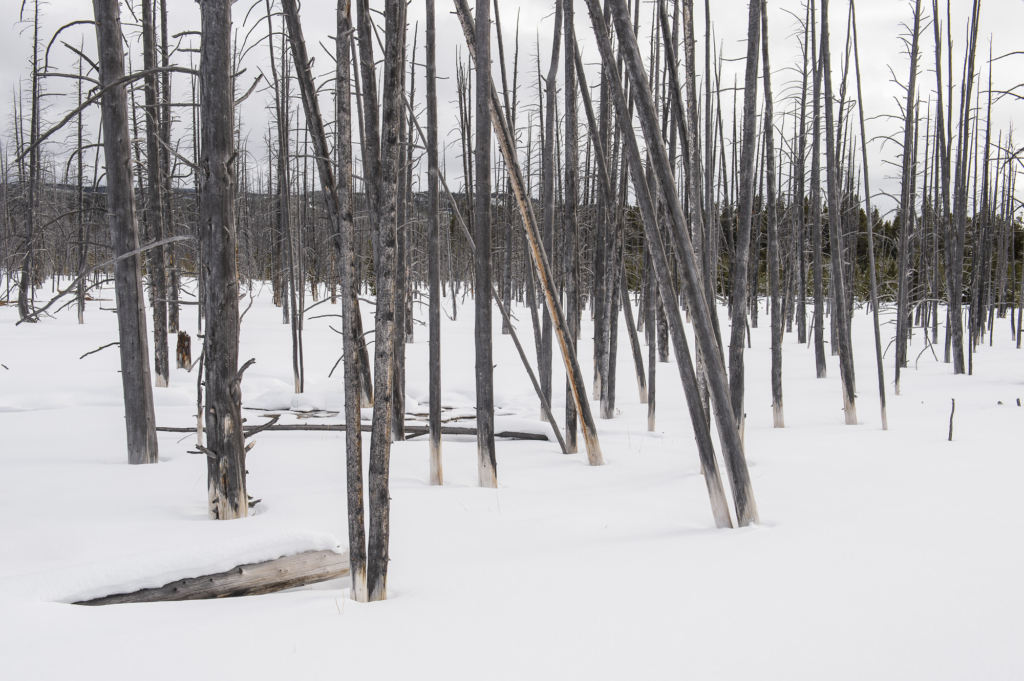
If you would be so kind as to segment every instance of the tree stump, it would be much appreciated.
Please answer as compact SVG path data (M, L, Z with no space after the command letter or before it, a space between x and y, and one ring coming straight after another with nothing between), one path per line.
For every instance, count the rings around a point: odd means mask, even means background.
M182 369L190 369L192 364L191 355L191 339L188 333L184 331L179 331L178 336L176 354L177 368Z

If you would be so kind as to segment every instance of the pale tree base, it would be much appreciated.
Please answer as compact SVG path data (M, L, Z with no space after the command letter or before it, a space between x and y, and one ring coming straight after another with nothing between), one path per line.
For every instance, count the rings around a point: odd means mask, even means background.
M858 422L855 403L853 400L848 398L844 385L843 393L844 403L845 421L846 425L858 425Z
M496 469L489 461L485 461L485 453L477 451L480 458L480 462L478 468L478 474L479 486L483 488L498 488Z
M351 600L362 603L368 602L369 596L367 586L365 567L351 572L351 587L350 592Z
M443 474L440 443L435 443L431 440L430 447L430 471L429 476L430 480L429 484L433 486L438 486L443 485Z
M785 428L783 406L781 402L777 403L773 403L772 407L774 428Z

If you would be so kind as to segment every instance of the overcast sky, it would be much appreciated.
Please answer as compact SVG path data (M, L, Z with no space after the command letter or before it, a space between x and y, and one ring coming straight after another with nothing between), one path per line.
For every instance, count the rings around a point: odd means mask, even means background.
M913 4L900 0L861 0L857 5L861 56L873 184L876 192L895 192L899 149L881 138L901 131L899 100L906 96L892 80L891 69L901 81L906 81L909 64L902 39L912 18ZM501 0L500 8L510 80L517 18L520 32L520 106L530 108L536 101L538 39L542 69L546 72L550 53L554 3L543 0ZM793 107L801 60L795 14L803 17L802 0L768 0L771 58L777 117ZM19 0L5 0L0 3L0 98L3 142L8 144L14 90L28 76L32 27L18 23ZM448 3L437 0L438 74L448 79L439 82L440 134L442 143L456 143L455 66L458 55L467 58L461 28ZM982 88L986 86L989 39L995 56L1024 48L1019 29L1024 25L1024 0L983 0L978 54ZM742 87L742 58L745 54L747 0L715 0L712 5L713 43L727 60L723 68L722 87L731 87L735 75ZM304 0L300 12L309 53L315 57L314 71L323 75L334 66L321 44L333 50L337 3L333 0ZM41 41L46 44L59 26L77 19L92 19L91 4L82 0L53 0L42 4ZM243 105L242 116L250 153L265 160L266 107L270 93L258 91ZM834 83L838 94L849 6L847 0L833 0L830 6ZM170 33L199 29L199 10L196 0L168 0ZM952 0L954 73L960 73L971 0ZM1024 57L1018 56L997 61L993 69L994 89L1005 89L1024 81ZM919 77L920 96L926 100L935 86L932 31L929 24L922 37L922 73ZM585 62L592 64L598 60L585 3L576 0L576 27ZM1022 120L1024 102L1004 98L994 107L993 130L1008 131L1014 119ZM263 12L263 2L258 1L245 22L253 0L242 0L234 5L234 26L243 37ZM60 39L76 46L82 39L87 54L95 54L95 36L90 26L77 26L65 31ZM267 51L264 46L250 51L240 88L247 89L258 70L266 67ZM414 0L409 8L410 46L417 21L420 29L416 61L423 64L423 1ZM704 2L696 0L698 78L703 78ZM70 69L74 58L58 39L50 54L50 63L60 70ZM454 144L447 151L447 176L453 189L461 184L461 167ZM653 4L646 2L641 8L641 47L646 53ZM54 121L68 108L71 100L54 98L48 118ZM138 61L138 28L129 25L132 19L126 12L122 17ZM722 94L727 137L732 130L731 92ZM52 92L72 92L71 80L53 79L46 86ZM186 101L185 78L175 77L175 100ZM893 201L880 195L875 202L884 210L892 209ZM422 68L417 85L417 104L423 103ZM520 108L518 125L526 124L527 109ZM787 137L793 133L791 118L781 132ZM597 84L596 66L587 79L592 86ZM187 63L188 53L177 56L178 63ZM183 125L176 126L175 136L186 133ZM260 29L249 38L250 43L266 30ZM926 1L926 20L930 21L930 2ZM371 6L383 5L383 0L371 0ZM501 78L496 63L493 77ZM496 43L491 55L497 61ZM332 110L325 98L325 112Z

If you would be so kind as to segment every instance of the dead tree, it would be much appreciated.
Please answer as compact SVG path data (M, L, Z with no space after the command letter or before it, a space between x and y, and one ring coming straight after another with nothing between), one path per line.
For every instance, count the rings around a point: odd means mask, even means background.
M497 487L497 478L494 433L494 413L491 297L487 294L492 284L491 241L491 189L490 146L491 142L490 105L491 82L490 73L490 0L477 0L476 7L476 118L475 155L476 165L475 228L475 301L476 399L478 466L479 483L481 487Z
M752 219L755 187L756 105L757 77L761 26L760 17L761 5L758 0L750 0L749 7L746 65L743 104L742 149L740 153L739 220L734 244L731 281L732 285L731 311L732 317L731 337L729 347L729 383L732 407L739 432L742 438L745 420L744 405L744 364L743 353L745 342L746 321L749 303L747 296L751 225Z
M374 410L371 438L368 499L370 512L368 545L367 588L369 601L386 600L389 526L389 502L388 479L392 425L393 378L395 342L395 294L397 231L397 199L399 144L399 120L402 116L402 72L404 65L406 23L406 6L403 0L387 0L385 7L385 40L379 156L374 216L377 247L377 265L375 272L377 288L375 333ZM372 39L372 29L366 0L360 3L360 43L364 48ZM369 100L370 90L364 72L364 111L376 108L376 100ZM368 63L364 57L362 65L364 70L373 70L372 55Z
M131 160L132 156L128 119L126 85L111 85L125 76L122 31L117 0L93 0L94 7L100 82L104 90L101 100L101 113L107 174L108 218L114 255L119 256L139 250ZM136 255L117 261L114 265L115 296L117 301L122 383L123 387L129 464L157 463L158 455L153 398L149 371L149 360L140 255Z
M879 385L880 406L882 429L887 431L887 418L884 371L879 318L874 241L874 220L871 199L870 179L867 152L867 139L864 114L864 98L861 83L855 4L851 1L851 15L855 64L858 93L858 106L861 134L861 147L864 177L865 207L867 218L868 253L869 263L869 284L870 304L872 309L876 356Z
M515 151L513 136L503 116L497 92L492 83L490 90L490 116L500 150L505 162L529 242L547 309L553 320L553 330L560 348L567 375L571 376L571 384L590 465L604 465L603 457L586 393L578 359L568 343L568 327L556 294L556 290L549 259L542 242L540 229L529 198ZM471 54L475 60L475 22L465 0L453 0Z
M827 368L824 347L824 304L822 247L821 238L822 226L821 203L821 87L822 69L818 54L816 14L816 2L811 0L811 40L814 75L813 80L811 176L811 218L814 302L813 313L813 340L817 378L827 378Z
M555 177L556 171L554 150L555 140L555 115L556 81L563 16L563 0L556 0L555 22L550 66L544 84L546 101L544 113L545 117L543 141L541 198L543 203L542 224L542 242L545 253L552 257L554 215L555 213ZM550 404L552 394L552 321L549 313L544 313L542 320L541 353L538 362L541 384L546 398Z
M428 232L428 257L429 389L430 485L443 485L442 451L441 446L441 374L440 351L440 316L442 293L440 283L438 164L437 102L436 79L436 37L434 0L426 0L426 51L428 202L427 226Z
M914 199L911 189L912 183L912 175L916 173L916 165L914 159L916 149L915 130L917 63L919 45L921 10L921 1L916 0L910 54L910 75L907 88L904 129L900 208L900 241L899 250L896 346L895 377L895 394L900 395L901 368L907 367L908 321L912 321L908 314L910 277L909 272L911 265L909 236Z
M246 489L245 450L241 412L241 382L243 372L253 361L238 369L239 316L236 253L235 194L234 96L231 43L231 0L203 0L201 6L202 26L200 71L201 97L200 177L202 185L199 227L203 258L201 264L206 284L204 289L207 324L204 346L206 376L205 423L208 476L209 511L212 518L225 520L246 517L249 505Z
M579 172L578 132L574 53L575 49L573 0L563 0L563 10L565 50L564 70L565 130L564 140L565 148L563 211L564 254L566 275L565 287L566 309L572 352L576 352L580 318L579 302L577 213ZM566 382L565 436L569 453L577 452L577 416L572 398L572 389L568 376Z
M776 428L785 428L784 418L782 380L782 357L783 319L782 302L780 298L779 279L780 262L776 199L775 153L774 134L774 115L768 40L767 0L760 0L762 4L761 11L761 38L763 57L763 84L765 100L764 117L765 145L765 160L767 183L768 263L771 339L771 380L773 423Z
M153 241L161 241L165 236L163 186L161 177L160 126L159 122L160 112L158 90L158 74L153 71L157 64L154 8L151 0L142 0L141 6L144 61L144 70L151 72L145 79L145 119L147 150L147 181L148 197L145 215ZM156 246L148 256L151 280L155 371L155 387L167 387L169 382L169 349L168 344L166 267L163 246Z
M713 513L718 527L732 526L714 454L708 423L699 394L696 377L674 292L668 258L658 225L656 209L647 183L622 84L615 77L608 80L618 117L618 123L643 219L643 223L658 284L671 302L665 306L674 348L709 492ZM691 309L698 342L714 348L714 336L702 283L697 275L692 248L679 202L649 87L625 3L611 0L609 4L624 62L659 185L669 190L663 193L669 205L671 219L670 232L680 260L687 302ZM740 524L745 525L758 520L738 431L729 400L724 364L716 353L709 356L709 380L721 438L729 471ZM596 0L587 0L591 21L605 68L614 74L616 59L603 13Z
M828 0L822 0L822 14L821 38L822 78L824 83L826 146L826 169L829 203L829 223L831 256L830 287L833 303L832 315L837 331L836 335L839 351L845 419L847 425L857 425L855 401L856 394L854 368L849 327L850 319L847 313L847 300L842 263L842 246L840 237L841 203L839 192L838 163L835 137L830 62L828 19Z

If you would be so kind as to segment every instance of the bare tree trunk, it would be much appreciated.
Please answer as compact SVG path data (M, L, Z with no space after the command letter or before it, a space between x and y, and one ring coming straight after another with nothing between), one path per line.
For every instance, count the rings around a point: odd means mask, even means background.
M563 16L563 0L556 0L555 21L550 67L544 84L546 98L542 166L542 186L541 191L543 203L542 232L542 245L549 258L553 256L552 246L555 206L555 176L557 171L554 153L555 139L555 114L556 82ZM541 355L538 361L541 385L547 400L550 404L552 393L552 318L546 311L542 319Z
M814 274L813 278L814 296L813 321L813 339L817 378L821 379L827 377L827 369L824 348L824 303L822 249L821 238L822 225L821 206L821 185L820 146L821 132L820 115L822 66L818 56L817 29L815 7L817 3L811 0L811 33L812 59L814 67L812 118L812 153L810 194L811 198L812 244Z
M562 0L565 38L564 86L565 108L565 151L563 225L565 237L566 287L566 311L572 352L576 352L580 321L577 241L578 165L579 167L577 108L574 55L575 49L573 0ZM572 398L572 388L568 376L566 382L565 435L568 451L574 454L577 450L577 416Z
M387 575L390 501L388 481L390 453L395 335L398 331L395 324L395 293L397 232L396 191L398 182L399 132L399 119L402 115L401 93L401 79L404 62L406 19L406 6L403 0L387 0L385 8L385 43L382 91L383 99L380 134L378 186L375 191L376 211L377 267L375 273L377 288L374 389L375 399L370 451L369 488L369 527L367 585L370 601L385 600L387 596ZM372 39L372 32L362 30L364 25L369 28L368 10L364 7L360 13L360 42L366 44ZM374 62L363 59L363 68L372 70ZM364 107L374 108L365 99L370 95L368 86L364 99Z
M241 412L241 382L243 369L238 369L238 289L236 260L235 206L234 91L231 65L231 0L202 0L201 78L201 159L202 198L199 225L203 251L202 267L206 278L205 292L207 316L205 344L206 370L205 428L207 438L209 513L215 519L245 518L249 508L246 492L245 450Z
M642 162L621 85L617 79L610 79L612 93L619 116L619 124L637 196L639 200L656 275L663 293L673 297L666 309L673 337L673 344L701 457L714 516L719 527L729 527L731 523L713 450L708 423L699 394L696 378L673 286L666 252L658 229L654 203L644 179ZM609 1L619 40L619 45L638 107L639 116L658 177L671 208L673 235L677 255L682 261L686 300L691 306L698 341L714 348L715 340L701 282L698 277L681 207L673 188L674 183L665 148L658 126L653 102L625 4L617 0ZM731 477L739 522L744 525L757 521L757 515L737 429L729 401L724 365L718 355L711 353L709 357L709 382L718 419L719 431ZM605 67L614 72L615 59L604 18L596 0L587 0L594 31Z
M497 92L492 85L490 96L490 109L491 123L496 133L498 145L505 160L536 265L548 312L553 318L555 335L558 341L566 371L572 378L573 396L579 416L590 465L603 465L604 461L593 418L589 405L578 360L568 343L568 327L557 297L549 259L542 243L540 231L529 198L526 194L525 185L515 152L512 133L501 115ZM455 0L456 9L471 53L475 57L475 22L465 0Z
M441 436L441 374L440 351L440 313L442 293L440 286L439 220L437 102L436 79L436 37L434 0L426 0L426 44L428 191L428 214L427 218L428 238L429 336L429 403L430 485L443 485L443 478Z
M761 38L763 57L763 82L765 101L764 120L767 181L768 265L771 337L771 379L773 422L775 428L785 428L783 404L782 373L783 314L779 288L779 278L780 260L777 218L773 103L770 65L766 0L760 0L762 4L761 11Z
M744 362L743 355L748 307L747 293L751 227L755 187L754 169L755 165L757 72L760 41L760 16L761 6L759 0L750 0L749 13L743 113L742 144L740 164L739 217L732 267L732 325L729 352L729 382L732 408L741 438L744 430Z
M877 290L873 227L874 220L871 199L869 168L866 145L867 141L863 104L864 97L861 85L857 28L854 2L851 0L851 6L855 60L858 94L858 105L861 133L861 145L864 175L865 206L867 219L870 301L872 309L879 388L882 429L887 431L887 418L884 369L882 352Z
M491 237L491 187L490 146L491 142L490 101L491 88L490 67L490 0L476 0L476 115L475 156L476 164L475 229L475 292L476 408L479 483L481 487L497 487L497 475L494 436L494 414L491 298L488 294L492 286Z
M148 222L152 227L152 239L159 242L165 237L159 139L159 129L158 78L156 72L145 77L145 105L147 152L147 176L148 196L146 213ZM167 387L169 382L169 360L167 314L167 293L164 248L157 245L149 255L154 332L155 387ZM141 5L144 59L144 69L150 71L156 67L156 50L155 17L151 0L143 0Z
M826 146L826 169L828 189L831 257L830 289L833 293L833 315L837 328L845 417L847 425L857 425L855 401L856 390L849 324L849 318L846 312L847 304L842 261L842 246L840 240L841 203L838 184L838 162L835 148L828 23L828 0L822 0L822 27L821 31L822 77L824 81Z
M140 256L136 255L119 261L114 266L115 293L117 302L122 381L124 396L129 464L157 463L158 455L153 398L150 374ZM131 159L131 137L129 132L126 88L122 85L106 90L101 99L101 112L107 173L108 218L114 255L119 256L139 249ZM101 85L106 87L125 75L122 31L117 0L93 0L96 25L98 60Z

